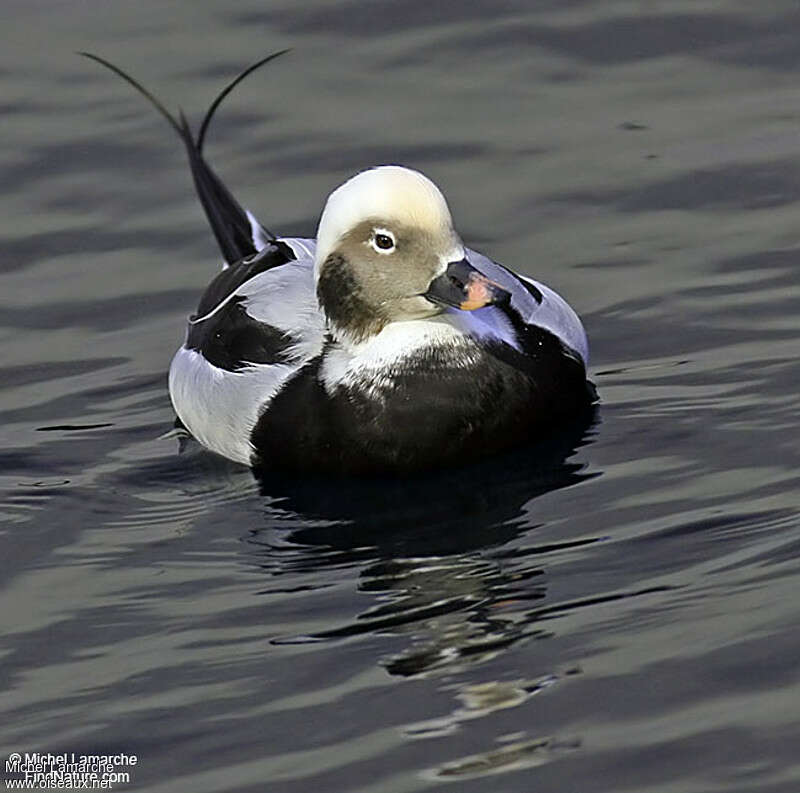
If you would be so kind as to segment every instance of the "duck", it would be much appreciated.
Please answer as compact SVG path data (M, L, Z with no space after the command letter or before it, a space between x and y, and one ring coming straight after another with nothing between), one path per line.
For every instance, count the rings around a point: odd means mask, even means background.
M189 316L185 340L172 359L167 382L178 425L209 451L256 470L348 476L399 475L458 466L539 440L585 413L599 398L587 374L589 355L587 336L578 314L555 290L466 246L457 232L446 199L435 183L416 169L396 164L378 165L356 173L331 192L322 209L315 239L276 235L242 207L207 162L202 149L209 124L222 99L251 72L282 54L285 50L263 58L240 73L214 100L195 135L184 114L172 115L155 96L110 61L90 53L80 53L115 72L149 100L175 130L185 146L197 194L223 256L223 268L204 290L194 313Z

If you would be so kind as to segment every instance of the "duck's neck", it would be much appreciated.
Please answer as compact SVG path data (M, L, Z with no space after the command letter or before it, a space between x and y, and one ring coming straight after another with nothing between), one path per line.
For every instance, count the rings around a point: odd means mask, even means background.
M388 321L380 315L363 299L359 285L353 277L344 257L338 254L330 254L321 270L316 287L317 298L321 308L326 317L329 330L334 339L347 346L359 344L380 333Z

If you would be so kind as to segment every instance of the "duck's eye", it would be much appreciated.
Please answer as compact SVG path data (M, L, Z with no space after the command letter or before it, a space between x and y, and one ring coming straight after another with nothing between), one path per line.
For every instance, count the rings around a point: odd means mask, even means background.
M381 231L377 231L372 238L373 247L380 252L390 252L395 246L395 240L392 234Z

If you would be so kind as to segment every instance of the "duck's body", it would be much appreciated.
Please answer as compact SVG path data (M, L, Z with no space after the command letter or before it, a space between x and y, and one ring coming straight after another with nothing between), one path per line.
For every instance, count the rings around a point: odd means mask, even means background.
M183 118L179 124L158 105L185 142L197 190L227 265L206 290L170 368L169 391L180 422L203 446L233 460L260 468L335 473L407 472L459 463L525 443L584 411L595 397L587 378L588 344L579 318L563 299L546 286L516 274L463 245L453 228L446 202L436 186L420 173L396 166L383 166L356 175L329 196L315 240L275 237L240 207L202 157L202 139L210 113L196 142Z
M518 277L469 249L466 256L482 272L511 292L510 306L488 306L473 312L449 309L433 317L393 322L364 341L352 344L332 339L317 301L314 278L315 240L281 239L268 245L250 261L231 265L209 286L189 324L186 342L176 354L170 369L170 392L175 410L185 427L205 446L231 459L268 468L365 473L452 465L525 442L578 412L590 402L585 370L587 345L581 322L569 306L545 285Z

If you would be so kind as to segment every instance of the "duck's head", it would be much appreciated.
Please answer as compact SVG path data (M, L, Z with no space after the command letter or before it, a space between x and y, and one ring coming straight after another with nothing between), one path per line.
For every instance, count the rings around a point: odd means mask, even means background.
M449 209L443 195L432 181L418 172L398 166L381 166L358 174L336 189L327 200L318 228L315 273L318 300L336 337L359 341L379 332L389 322L424 318L438 313L449 305L467 311L506 301L510 294L478 272L468 261L463 243L454 229Z

